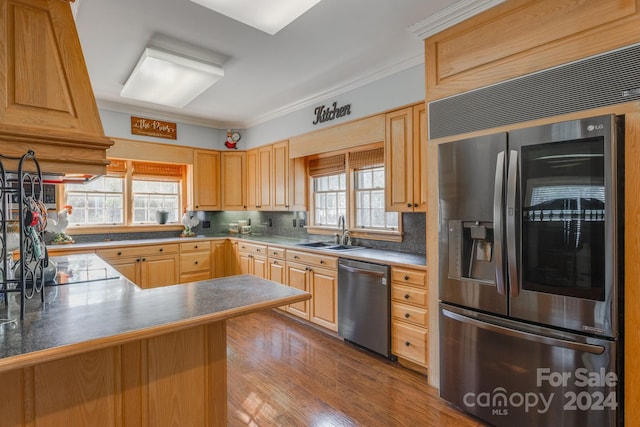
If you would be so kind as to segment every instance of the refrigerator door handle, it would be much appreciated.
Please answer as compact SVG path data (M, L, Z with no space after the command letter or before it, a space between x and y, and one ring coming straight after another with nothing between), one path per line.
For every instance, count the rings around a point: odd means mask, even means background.
M505 282L504 273L503 250L502 244L503 242L503 192L504 170L504 164L505 152L502 151L497 154L494 189L493 219L494 225L494 250L496 274L496 285L498 294L505 295Z
M478 328L493 332L526 340L532 342L543 344L555 347L560 347L576 351L589 353L598 355L604 353L605 348L601 346L576 342L562 339L545 336L517 330L477 320L461 314L455 313L446 309L442 308L442 314L454 320L471 325Z
M506 239L507 253L508 275L512 297L517 297L520 292L520 286L518 274L516 235L516 216L517 210L516 202L517 186L518 164L518 152L514 150L510 150L507 183L506 210Z

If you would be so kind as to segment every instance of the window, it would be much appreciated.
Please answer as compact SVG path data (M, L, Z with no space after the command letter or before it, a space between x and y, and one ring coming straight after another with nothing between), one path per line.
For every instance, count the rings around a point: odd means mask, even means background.
M133 223L140 223L151 222L155 221L155 212L159 210L163 210L168 212L168 222L177 222L179 217L180 203L179 182L166 181L138 180L133 180Z
M314 225L321 226L329 226L338 227L338 220L339 216L346 216L347 197L346 190L346 173L332 175L314 178Z
M383 230L398 230L398 212L385 212L385 172L384 167L376 167L366 169L354 170L354 178L355 206L356 214L355 227Z
M309 159L308 168L311 179L312 202L310 228L318 227L314 232L325 233L334 233L338 227L338 217L345 216L346 226L355 237L377 238L381 238L383 233L392 240L401 238L399 218L398 212L385 212L385 184L384 151L382 147L374 148L321 158Z
M68 219L75 225L94 225L123 224L124 200L124 178L115 176L105 176L97 178L86 184L68 184L65 186L66 196L66 204L73 206L73 213Z
M69 222L77 226L138 225L156 223L156 211L163 210L168 212L168 223L178 223L182 211L186 166L176 164L144 162L118 159L110 159L111 163L107 168L107 176L99 177L86 184L66 184L65 189L66 200L64 203L73 206L73 212Z

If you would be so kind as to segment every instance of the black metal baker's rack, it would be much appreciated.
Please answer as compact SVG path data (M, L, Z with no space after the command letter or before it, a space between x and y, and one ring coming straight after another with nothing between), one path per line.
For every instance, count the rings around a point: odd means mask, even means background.
M0 154L0 196L1 200L0 217L1 260L0 265L0 304L4 304L4 318L0 320L0 324L16 322L17 318L12 318L10 296L15 294L19 300L20 312L20 319L24 318L26 301L39 294L43 304L45 300L44 284L45 280L45 268L49 262L43 238L46 225L46 210L42 202L43 188L42 175L39 164L33 151L29 151L21 157L11 157ZM17 172L5 170L1 159L9 160L18 164Z

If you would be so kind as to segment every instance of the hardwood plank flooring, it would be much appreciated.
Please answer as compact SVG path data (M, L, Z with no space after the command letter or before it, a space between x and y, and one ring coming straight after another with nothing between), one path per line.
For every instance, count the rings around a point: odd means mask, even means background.
M428 385L426 377L356 347L274 311L269 311L227 320L229 426L315 426L319 427L340 426L431 426L476 427L484 424L467 417L441 400L436 390Z

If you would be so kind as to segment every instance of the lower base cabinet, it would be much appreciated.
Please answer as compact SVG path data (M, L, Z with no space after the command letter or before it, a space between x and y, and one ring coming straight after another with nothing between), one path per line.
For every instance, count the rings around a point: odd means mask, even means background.
M428 354L428 294L426 284L426 271L392 267L391 300L391 314L392 318L391 327L392 353L397 356L400 362L407 361L411 364L415 364L427 370Z
M328 256L302 252L298 251L288 250L286 254L287 261L286 270L287 285L311 293L312 299L299 303L289 305L287 311L292 314L335 332L337 331L337 258Z
M96 253L128 279L142 288L148 288L174 285L179 282L179 244L172 244L158 245L130 246L97 250Z

